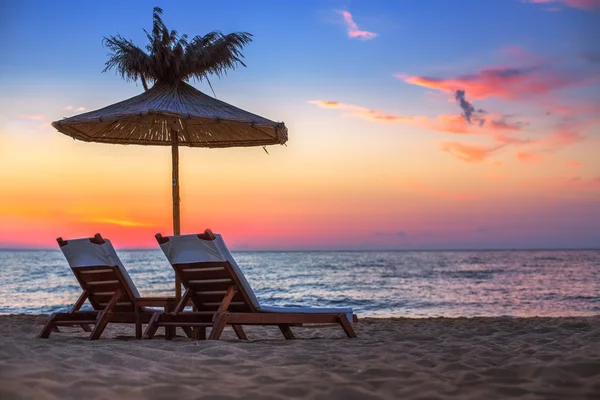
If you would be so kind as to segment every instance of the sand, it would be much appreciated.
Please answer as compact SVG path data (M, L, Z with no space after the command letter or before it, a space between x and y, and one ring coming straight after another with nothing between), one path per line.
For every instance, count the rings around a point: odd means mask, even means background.
M600 317L579 318L364 319L354 325L359 339L346 339L340 327L294 328L298 340L285 341L276 327L247 327L249 342L238 341L228 327L221 341L192 341L182 337L167 342L160 336L152 340L133 340L133 326L111 324L100 341L90 342L80 330L66 327L46 341L38 338L45 316L0 316L0 399L186 399L227 399L231 398L270 399L297 398L320 399L443 399L448 398L471 399L600 399Z

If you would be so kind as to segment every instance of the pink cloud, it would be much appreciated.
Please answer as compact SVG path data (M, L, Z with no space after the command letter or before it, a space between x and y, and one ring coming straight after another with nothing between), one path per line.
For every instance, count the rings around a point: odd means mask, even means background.
M549 110L546 114L550 115L554 114L566 116L579 116L589 114L600 114L600 105L592 104L594 103L588 104L582 103L581 101L577 102L573 102L568 106L559 104L555 101L546 101Z
M486 147L454 142L446 142L442 144L442 150L463 161L470 162L481 162L487 159L495 152L503 147L502 145L491 147Z
M511 146L520 149L514 156L519 161L525 163L535 163L565 147L580 143L586 140L585 130L600 123L597 118L581 120L580 116L563 116L561 120L549 134L537 139L525 138L514 136L523 132L528 123L521 121L514 121L512 116L496 113L471 116L471 123L467 122L463 115L456 113L442 114L433 118L422 116L401 116L357 105L334 101L314 100L308 102L322 108L331 109L342 111L342 117L354 117L373 122L410 124L414 126L432 131L448 133L458 135L486 135L496 144L488 148L466 143L446 142L442 144L442 150L461 160L468 162L478 162L486 160L496 151L507 146Z
M484 116L472 116L472 123L467 122L462 114L442 114L433 119L421 117L413 121L418 123L425 128L441 132L460 134L495 134L498 132L521 132L526 123L521 122L514 122L509 120L508 117L501 114L488 114Z
M360 30L355 22L354 23L353 17L350 12L346 11L338 11L343 16L347 29L348 36L351 38L358 38L364 40L369 40L374 38L378 35L376 33L367 31Z
M585 141L586 137L581 133L577 130L572 130L559 130L550 135L543 139L538 142L541 145L549 146L554 147L563 147Z
M581 163L574 161L570 161L566 163L568 164L567 165L571 166L572 167L581 167L582 165Z
M508 120L507 117L500 116L494 119L491 118L486 119L486 124L492 129L496 131L521 132L525 124L521 122L513 122Z
M500 114L488 114L484 116L473 116L473 123L468 123L461 114L441 114L434 118L422 116L399 116L378 110L372 109L357 105L333 101L314 100L307 102L322 108L342 110L346 112L342 116L351 116L360 118L374 122L397 123L406 123L416 125L423 128L436 131L457 134L481 134L495 132L521 132L526 123L521 122L513 122L507 116ZM508 140L501 140L505 142Z
M494 141L505 144L525 144L532 143L532 140L528 139L525 139L517 138L499 133L492 133L491 136Z
M534 95L547 94L551 92L568 86L574 82L575 78L566 77L550 71L544 71L534 68L489 67L481 70L474 74L457 76L452 78L442 78L423 76L415 76L397 73L396 77L402 79L407 83L449 93L453 93L459 90L465 90L473 99L481 99L491 97L495 97L507 100L513 100Z
M543 155L549 155L554 154L563 148L584 142L588 139L583 132L590 127L598 124L598 120L594 119L586 121L574 121L570 118L563 118L561 122L556 126L553 132L537 140L533 140L528 142L514 143L527 148L527 151L520 152L515 155L516 159L522 162L529 163L535 163L541 161ZM571 166L577 166L581 164L572 161Z
M347 112L342 116L349 116L361 118L370 121L375 122L398 123L408 123L412 122L416 119L423 118L421 117L404 117L386 113L382 111L351 104L334 101L313 100L308 102L322 108L336 109Z
M541 162L542 158L539 154L526 152L518 152L515 154L515 158L519 161L523 163L536 163Z
M570 7L576 8L584 10L592 10L600 5L600 0L529 0L530 3L540 3L544 4L555 3L562 3ZM555 11L555 9L551 9L550 11Z

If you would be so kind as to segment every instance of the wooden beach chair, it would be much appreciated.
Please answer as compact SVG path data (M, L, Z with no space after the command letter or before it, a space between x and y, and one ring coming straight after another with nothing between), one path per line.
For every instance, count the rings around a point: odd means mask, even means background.
M136 324L136 338L140 339L142 335L142 324L149 322L155 311L146 307L161 307L165 311L173 310L176 302L174 297L141 297L109 240L102 238L100 234L96 234L93 238L86 238L69 240L57 239L58 244L69 264L83 291L78 299L69 312L58 312L50 315L46 324L40 334L39 338L48 338L53 331L58 331L59 326L81 326L86 332L90 332L89 339L94 340L99 338L108 323L119 323ZM87 299L94 310L80 310ZM174 329L166 329L165 335L169 336L174 333Z
M321 308L275 307L262 306L259 302L244 275L229 251L221 236L208 230L201 234L164 237L157 233L156 239L186 289L174 311L154 314L145 331L144 338L152 338L158 328L162 326L167 327L195 328L197 339L206 339L206 327L212 327L209 338L218 341L226 325L231 325L240 340L247 340L242 325L277 325L286 339L293 339L294 335L290 327L303 324L339 324L350 339L356 337L350 322L356 322L357 318L350 308ZM197 311L190 312L183 310L190 299Z

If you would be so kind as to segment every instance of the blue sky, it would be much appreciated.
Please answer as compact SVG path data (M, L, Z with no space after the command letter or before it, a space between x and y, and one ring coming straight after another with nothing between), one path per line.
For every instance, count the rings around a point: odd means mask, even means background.
M276 1L224 1L220 2L180 1L155 4L164 8L164 20L181 33L200 34L211 30L232 31L248 31L254 34L254 43L246 49L247 62L253 67L241 74L233 74L227 81L234 85L237 79L267 76L275 82L298 86L325 84L330 81L355 85L357 76L382 82L395 72L420 73L463 62L465 66L490 59L492 52L508 43L534 48L543 53L558 53L566 48L592 51L592 39L582 40L598 20L598 15L567 7L561 12L540 12L543 5L526 3L518 0L462 1L421 0L417 1L374 1L364 2L306 1L298 2ZM113 83L119 81L98 73L106 59L106 49L101 46L102 36L120 34L138 43L145 43L143 28L150 28L152 3L145 1L64 1L56 2L34 1L9 1L4 3L2 50L13 55L3 60L0 71L4 77L8 72L16 78L27 76L34 81L61 78L67 81L80 80ZM343 21L334 10L349 10L363 29L378 32L377 40L367 41L346 40Z

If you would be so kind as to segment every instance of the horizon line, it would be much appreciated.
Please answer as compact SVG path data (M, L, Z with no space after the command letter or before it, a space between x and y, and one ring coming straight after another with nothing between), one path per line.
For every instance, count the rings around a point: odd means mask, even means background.
M393 249L388 248L376 249L236 249L232 248L231 251L238 252L416 252L433 251L437 252L452 251L463 251L467 252L482 251L600 251L600 247L530 247L532 248L525 247L521 248L517 247L500 247L498 248L433 248L429 249L427 248ZM31 248L26 247L20 248L0 247L0 251L58 251L61 249L53 248ZM161 249L157 248L123 248L115 247L116 250L123 251L157 251Z

